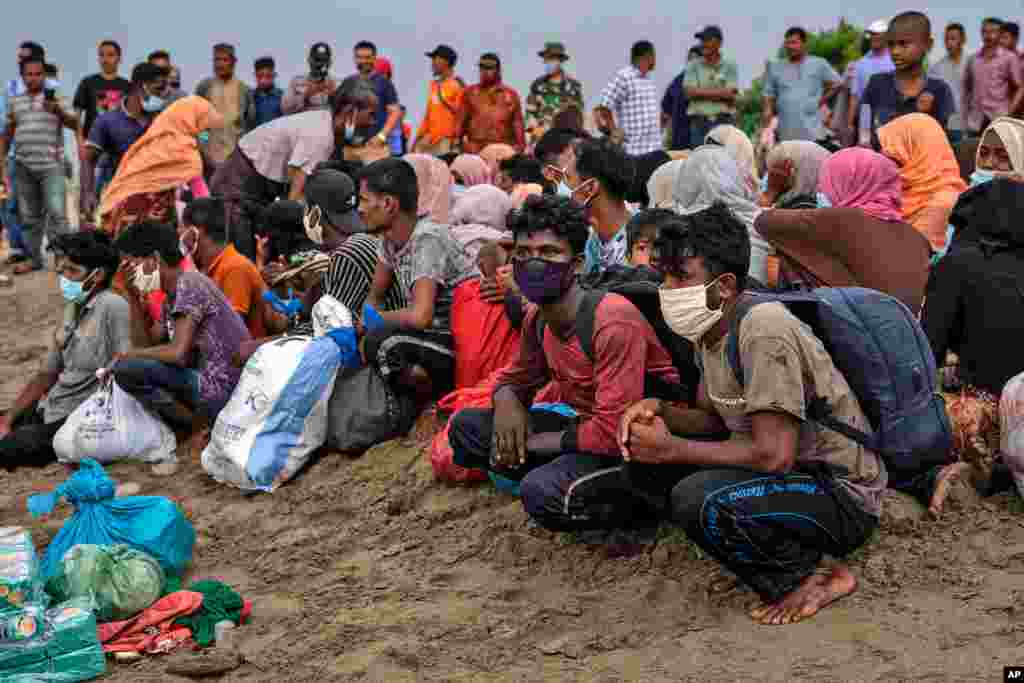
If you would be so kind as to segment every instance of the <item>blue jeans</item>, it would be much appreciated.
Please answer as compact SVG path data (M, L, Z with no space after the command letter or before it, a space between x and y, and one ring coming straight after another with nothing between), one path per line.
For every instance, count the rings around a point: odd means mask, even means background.
M43 267L42 243L44 234L49 238L68 232L66 214L66 180L63 164L57 165L44 172L33 171L20 162L15 161L15 174L17 190L17 198L24 236L34 268L39 269Z
M683 479L672 491L672 514L674 521L684 528L688 537L717 559L768 602L774 602L796 589L806 577L813 573L824 554L842 558L864 543L878 524L877 518L863 511L844 487L828 474L794 471L784 475L774 475L744 470L720 468L702 470Z
M3 226L7 229L9 246L14 253L27 255L28 249L24 241L22 229L18 214L16 170L14 159L8 159L6 163L10 185L8 199L0 208Z
M179 411L175 407L175 403L181 403L194 412L201 412L213 420L227 402L225 401L213 406L201 404L199 393L199 374L194 370L170 365L159 361L139 359L125 359L116 363L113 370L115 380L122 389L133 396L149 410L158 415L166 422L175 427L191 427L191 424L183 424Z

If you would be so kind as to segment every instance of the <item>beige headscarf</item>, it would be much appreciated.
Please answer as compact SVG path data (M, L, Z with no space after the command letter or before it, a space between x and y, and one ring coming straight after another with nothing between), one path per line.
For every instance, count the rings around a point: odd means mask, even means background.
M767 164L768 168L785 161L790 161L793 166L793 185L777 199L777 205L783 204L790 199L802 196L814 197L817 193L819 176L822 166L831 155L829 151L814 142L801 140L794 140L780 143L772 148L767 157Z
M717 126L708 133L703 142L705 144L724 147L743 171L749 169L750 175L756 188L760 180L757 168L754 146L749 138L742 130L735 126L726 124Z
M1013 172L1019 174L1024 174L1024 120L1007 117L1000 117L993 121L982 136L982 142L986 134L991 130L999 137L1006 149L1010 158ZM979 167L978 160L975 167Z
M680 159L667 162L657 168L648 181L647 188L649 199L649 208L670 208L674 205L673 190L676 178L681 167L685 163L685 159Z
M428 217L435 223L448 224L449 216L451 200L450 189L453 180L448 166L441 160L425 154L409 154L402 158L412 165L416 175L419 193L419 198L417 214L419 218Z

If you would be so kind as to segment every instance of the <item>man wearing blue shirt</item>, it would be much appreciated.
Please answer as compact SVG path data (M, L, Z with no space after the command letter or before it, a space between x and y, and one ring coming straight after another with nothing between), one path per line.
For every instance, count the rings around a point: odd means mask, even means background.
M275 86L276 72L276 66L273 57L266 56L255 60L254 67L256 87L251 91L252 105L248 110L249 118L247 122L247 131L254 129L283 115L282 106L283 90Z

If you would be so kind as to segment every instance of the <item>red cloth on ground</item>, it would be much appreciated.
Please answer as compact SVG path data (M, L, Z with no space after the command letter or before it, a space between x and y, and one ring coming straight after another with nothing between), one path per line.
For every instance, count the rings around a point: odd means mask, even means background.
M451 324L454 340L455 362L455 389L474 387L498 370L508 365L518 354L520 335L505 315L504 306L485 303L479 297L480 279L474 279L464 283L454 290L451 314Z
M173 626L173 621L179 617L193 614L202 606L203 597L201 593L189 591L177 591L161 598L130 620L98 624L97 632L105 653L118 652L144 652L153 654L170 651L192 636L192 632L187 628ZM150 633L151 628L157 629L158 633Z

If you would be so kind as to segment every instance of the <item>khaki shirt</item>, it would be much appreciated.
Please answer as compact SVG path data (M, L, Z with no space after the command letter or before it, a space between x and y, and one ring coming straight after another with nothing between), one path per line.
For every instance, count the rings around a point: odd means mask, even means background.
M813 331L779 303L765 303L753 307L741 323L739 331L739 350L745 377L745 390L737 381L727 357L727 336L712 347L701 347L705 384L708 396L736 439L752 439L752 414L760 412L785 412L800 421L798 464L823 462L830 466L837 478L869 514L880 515L881 496L887 484L887 473L881 458L844 436L807 420L806 410L812 399L819 396L825 399L838 420L867 433L873 431L856 397Z

